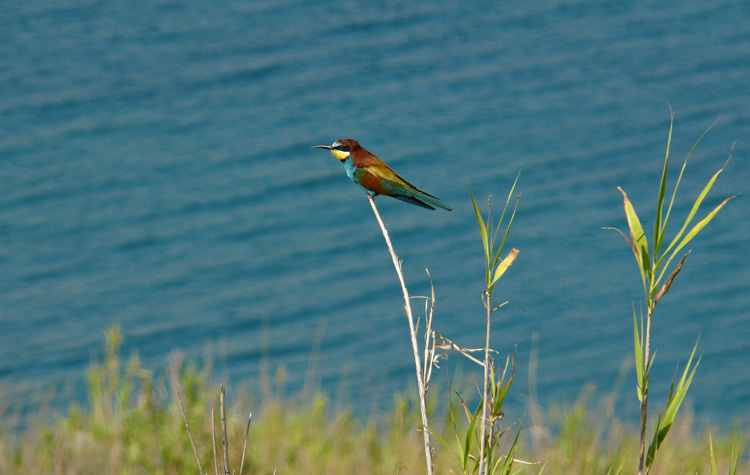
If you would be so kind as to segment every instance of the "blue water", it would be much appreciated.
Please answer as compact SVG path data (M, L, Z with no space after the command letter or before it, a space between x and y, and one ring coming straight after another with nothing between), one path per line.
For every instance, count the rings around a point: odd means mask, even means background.
M403 176L455 208L455 212L429 211L387 198L377 198L414 296L429 293L428 267L437 293L436 329L459 344L473 348L483 343L482 251L466 186L468 180L481 203L492 193L497 211L517 174L523 194L508 246L520 249L519 258L495 290L495 301L510 299L525 307L507 306L495 318L493 343L503 357L517 345L517 375L511 400L520 407L529 395L529 354L538 352L535 390L541 404L578 397L587 382L618 394L618 414L635 419L634 370L626 363L632 352L632 305L642 305L642 288L633 256L621 237L602 226L626 227L618 185L624 187L649 229L669 126L669 104L675 112L673 171L702 132L719 117L689 163L670 223L677 227L705 182L725 161L735 140L733 158L706 201L704 213L730 194L741 192L692 244L693 251L671 291L658 306L653 327L655 399L662 401L677 362L684 363L699 335L702 359L688 398L698 416L717 422L743 417L750 409L750 269L747 138L750 125L750 9L746 2L463 2L256 1L252 2L90 2L70 0L5 4L0 15L0 381L5 406L34 410L55 394L58 406L82 396L87 365L102 354L103 332L117 322L123 327L125 355L136 350L147 367L165 369L168 355L178 349L197 362L209 347L217 376L256 391L263 367L286 369L290 392L308 378L333 397L387 405L393 392L410 386L413 367L400 290L380 232L364 196L329 153L308 147L351 136L385 160ZM443 382L461 359L454 355L434 378Z

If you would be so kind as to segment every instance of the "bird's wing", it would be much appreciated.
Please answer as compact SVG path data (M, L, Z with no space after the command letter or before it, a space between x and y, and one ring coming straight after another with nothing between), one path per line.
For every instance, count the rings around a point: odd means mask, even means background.
M362 186L377 193L386 195L420 206L431 209L435 206L448 210L453 210L443 203L436 197L412 185L381 161L378 163L372 163L365 168L356 169L355 175Z
M407 181L386 164L382 162L366 167L371 174L388 182L389 185L393 187L392 191L397 192L402 190L409 193L421 193L433 197L430 194L418 188Z

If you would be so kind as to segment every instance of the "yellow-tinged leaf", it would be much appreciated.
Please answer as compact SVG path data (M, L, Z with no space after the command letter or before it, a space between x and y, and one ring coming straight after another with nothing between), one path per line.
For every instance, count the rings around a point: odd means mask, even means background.
M503 275L508 268L512 265L520 251L516 249L512 249L506 257L499 263L497 267L493 278L492 283L493 284Z
M624 206L626 217L630 231L632 241L638 251L636 257L641 269L642 278L645 282L648 275L650 277L651 266L649 256L647 239L644 233L642 226L634 209L626 194L622 188L618 187L623 195L624 202Z

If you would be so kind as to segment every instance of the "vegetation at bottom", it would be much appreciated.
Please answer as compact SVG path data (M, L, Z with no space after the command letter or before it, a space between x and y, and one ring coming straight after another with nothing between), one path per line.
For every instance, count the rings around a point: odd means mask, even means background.
M196 448L206 473L213 473L212 414L214 410L217 454L221 460L221 441L219 417L219 384L212 379L209 367L199 369L173 356L167 377L156 378L132 355L126 363L119 353L121 337L117 329L108 332L104 362L92 364L88 372L88 403L85 408L72 404L66 415L53 421L34 419L22 436L0 423L0 473L78 474L101 473L140 474L197 474L198 469L175 391L179 389ZM415 429L420 427L419 403L395 396L392 409L363 421L355 409L333 412L325 395L280 400L268 395L260 404L233 392L228 390L227 427L231 473L239 473L244 441L248 440L242 474L298 473L317 474L416 474L425 472L422 434ZM515 454L514 473L616 473L619 469L628 474L637 463L639 452L638 427L614 419L608 397L596 398L583 390L584 397L568 404L557 404L544 413L538 413L522 428ZM682 417L672 429L673 436L662 447L651 473L712 473L708 429L697 430L690 417ZM737 473L750 473L750 464L743 452L749 440L747 429L736 427L731 430L711 430L714 460L718 473L728 473L734 456L740 459ZM435 446L435 473L461 473L456 461L446 448ZM454 416L436 414L436 404L429 405L433 421L465 420L461 414ZM445 421L438 431L449 435L455 428ZM249 411L253 411L248 434L245 439Z

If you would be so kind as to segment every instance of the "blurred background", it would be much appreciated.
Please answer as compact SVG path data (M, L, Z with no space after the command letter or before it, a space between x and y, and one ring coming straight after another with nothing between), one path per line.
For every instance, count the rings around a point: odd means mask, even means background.
M677 362L683 365L697 339L703 357L687 399L702 421L729 422L750 412L750 269L747 136L750 123L750 6L747 2L457 1L151 1L107 2L63 0L7 3L0 12L0 386L6 408L27 413L47 404L62 408L85 397L85 369L102 355L106 328L122 326L125 356L136 350L146 366L164 372L169 354L179 349L197 363L210 352L217 376L234 387L257 393L262 372L285 371L287 393L297 393L306 380L339 402L375 408L390 404L395 391L413 390L413 363L400 289L380 231L363 192L349 181L337 159L310 146L354 137L410 181L456 208L454 212L429 211L381 196L377 201L401 260L412 296L429 294L428 267L437 295L435 329L465 347L483 344L483 253L467 189L468 182L483 209L489 194L498 213L517 174L522 195L508 246L520 249L518 260L496 287L494 299L518 301L495 314L493 344L503 358L516 348L516 377L509 400L519 418L531 391L543 405L577 398L588 383L615 396L620 417L637 419L632 351L633 308L643 308L642 285L632 253L620 235L601 227L626 227L618 185L626 189L650 236L672 105L676 117L671 154L674 174L696 139L719 117L689 162L670 222L674 234L708 178L725 163L734 142L733 158L705 202L700 218L727 196L741 192L690 245L694 249L670 293L659 303L654 320L652 395L661 407ZM476 370L453 355L432 378L437 382ZM529 356L536 353L535 386L529 387Z

